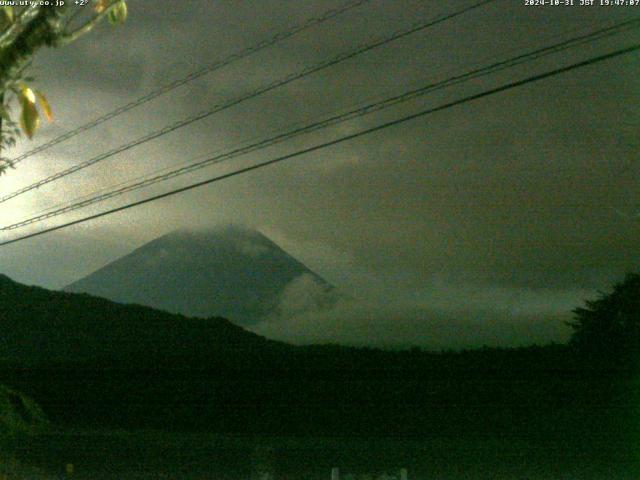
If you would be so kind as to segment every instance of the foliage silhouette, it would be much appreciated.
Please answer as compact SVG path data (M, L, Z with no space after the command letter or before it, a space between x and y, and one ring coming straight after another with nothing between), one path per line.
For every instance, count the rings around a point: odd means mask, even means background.
M71 8L72 2L29 2L21 2L19 6L12 6L10 2L3 2L4 6L0 7L0 151L15 146L17 136L22 132L31 139L40 125L40 112L51 122L52 112L49 103L43 94L26 84L34 80L25 76L25 71L30 65L37 52L44 47L60 47L68 45L92 30L105 17L113 24L123 23L127 16L126 0L92 0L92 9L80 10ZM0 157L0 175L15 164L11 159ZM12 111L12 102L17 103L21 113L16 116ZM82 18L82 22L78 24L76 17Z
M640 350L640 274L630 272L621 283L615 284L611 293L601 293L600 298L586 301L584 306L574 309L575 321L568 323L574 330L570 343L580 351L598 359L604 359L609 363L629 362L636 359Z

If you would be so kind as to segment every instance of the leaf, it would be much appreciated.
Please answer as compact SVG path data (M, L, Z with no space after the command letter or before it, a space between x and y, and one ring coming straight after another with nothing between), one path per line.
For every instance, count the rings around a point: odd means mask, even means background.
M97 0L95 4L94 9L97 13L101 13L108 9L109 9L107 17L110 24L115 25L120 24L125 22L128 14L127 5L125 0L120 0L116 2L112 0Z
M38 100L42 108L44 114L46 118L49 122L53 122L53 113L49 103L43 93L40 92L36 90L35 93Z
M2 8L2 12L3 20L7 21L10 25L13 23L15 19L14 10L12 6L3 6Z
M94 8L95 12L100 13L101 13L111 4L110 0L96 0Z
M20 98L22 106L22 111L20 117L20 126L29 139L32 139L40 123L40 118L36 106L36 97L33 90L25 86L20 91Z
M110 24L115 26L118 22L114 12L115 11L111 10L108 13L108 20Z
M37 110L33 104L26 102L23 105L23 109L20 118L20 125L22 129L29 139L32 139L35 133L39 126L40 120Z
M32 89L28 87L23 83L21 83L18 92L19 97L21 102L25 102L32 103L35 107L36 100L36 96Z
M120 24L124 23L126 21L128 13L127 3L123 0L120 0L112 9L109 13L109 20L113 25Z

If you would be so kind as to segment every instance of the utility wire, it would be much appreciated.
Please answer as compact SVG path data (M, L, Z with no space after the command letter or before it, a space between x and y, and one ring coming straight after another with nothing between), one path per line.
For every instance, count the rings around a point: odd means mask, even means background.
M484 0L449 14L444 14L431 19L414 24L408 28L403 29L330 59L287 76L281 79L271 83L243 96L224 103L180 121L176 122L156 131L108 151L95 157L15 191L0 198L0 204L18 196L93 165L113 156L160 137L217 113L264 94L275 89L369 51L451 19L497 0Z
M560 42L534 51L513 57L507 61L492 63L490 67L477 68L470 72L463 75L458 75L448 79L446 86L443 81L432 84L435 91L439 85L443 87L453 85L456 79L466 80L498 71L509 66L516 66L524 61L528 62L549 54L556 53L560 51L621 33L625 31L637 28L640 23L640 17L622 23L610 24L597 30L582 29L570 31L576 35L567 39L566 35L554 35L548 38L550 40L565 39ZM68 207L69 211L81 208L86 205L79 205L75 208L70 208L85 200L95 198L94 202L102 201L99 197L126 185L131 185L132 189L136 189L141 180L152 180L169 171L177 172L186 167L194 167L194 171L200 164L203 168L219 162L209 162L209 157L222 153L224 149L216 149L215 151L199 155L176 166L169 166L125 180L113 185L107 186L81 196L52 205L34 212L28 220L38 221L42 215ZM235 149L254 143L261 137L254 137L236 144ZM352 113L373 102L372 98L348 109ZM302 126L305 122L297 122L285 128L272 133L280 133ZM520 52L524 49L522 47L515 49L511 49L504 53L515 53ZM383 96L377 95L376 99L388 99L387 95ZM495 55L484 60L496 60ZM339 115L339 121L343 121L342 117L347 114ZM487 70L503 65L503 68L496 68L490 71ZM11 229L15 224L2 228ZM142 188L147 184L138 186ZM203 162L198 161L208 159Z
M157 172L156 175L104 193L85 196L31 217L16 223L0 228L4 231L13 230L76 210L188 173L283 142L292 138L368 114L376 112L450 86L536 60L544 56L626 31L640 26L640 17L583 35L532 51L434 83L396 95L338 115L247 145L167 172L163 169L164 173Z
M9 161L14 165L34 155L72 138L122 114L142 105L173 90L208 74L290 38L308 29L325 22L369 2L371 0L356 0L337 8L331 9L317 17L310 18L300 24L249 47L228 56L223 59L194 71L181 78L166 84L157 89L94 120L67 132Z
M4 246L92 220L171 196L222 180L243 174L326 148L401 124L466 103L554 76L640 50L640 43L635 45L563 67L539 74L476 94L435 107L424 110L348 135L285 155L228 173L214 177L138 201L134 202L96 214L62 224L0 243L0 246Z

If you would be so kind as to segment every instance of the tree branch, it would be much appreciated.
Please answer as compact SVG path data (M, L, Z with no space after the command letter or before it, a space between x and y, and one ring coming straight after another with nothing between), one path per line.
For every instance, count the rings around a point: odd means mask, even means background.
M12 43L0 49L0 91L5 91L18 76L22 70L28 63L36 51L43 46L55 46L61 31L62 19L66 11L65 7L56 7L40 6L36 13L17 36Z
M121 0L112 0L109 6L97 14L92 17L83 25L71 32L65 32L56 39L56 46L65 46L75 41L79 38L93 29L95 25L101 21Z
M11 44L22 31L37 15L39 11L39 6L29 6L23 10L16 19L0 36L0 48L7 48L4 46Z

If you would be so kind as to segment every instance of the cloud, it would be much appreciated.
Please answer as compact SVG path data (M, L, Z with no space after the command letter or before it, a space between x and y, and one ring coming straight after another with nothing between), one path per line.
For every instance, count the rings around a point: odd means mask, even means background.
M409 301L390 303L373 299L358 300L344 296L333 296L327 301L327 290L310 275L302 275L294 280L284 289L277 310L264 321L251 329L255 332L270 338L298 344L321 343L335 343L349 345L372 345L380 347L404 347L416 345L435 350L450 348L462 349L485 345L502 346L545 344L552 342L567 342L571 330L564 322L571 318L571 310L580 304L587 292L572 292L537 291L516 288L459 286L440 286L428 291L419 304Z
M67 230L12 246L0 253L2 271L17 279L48 286L63 286L158 236L180 227L208 227L228 221L249 224L287 240L284 248L327 279L373 307L336 309L326 325L357 341L346 321L352 315L356 331L376 331L365 319L388 326L398 340L412 329L430 339L429 329L445 318L468 323L503 318L502 338L511 318L525 341L530 336L522 322L528 318L551 338L560 334L542 320L567 311L585 292L606 288L628 270L637 269L640 256L640 223L614 213L637 211L640 201L636 135L640 113L631 100L640 94L635 58L628 56L460 106L353 141ZM449 77L532 48L533 32L541 45L556 42L558 35L625 18L623 10L575 9L531 12L514 4L487 7L276 90L179 131L16 199L3 210L3 224L20 220L39 209L169 166L175 167L199 155L252 141L377 99ZM43 142L184 75L342 3L262 0L248 2L195 0L180 2L132 1L128 24L115 30L105 25L70 48L40 51L34 62L38 88L46 92L56 112L56 123L42 126L36 141ZM227 99L235 97L419 19L452 10L450 5L400 0L361 8L185 86L32 159L0 179L2 188L8 192ZM80 212L91 213L156 194L320 142L550 68L608 51L630 39L631 32L465 85L443 91L372 117L365 117L225 165L207 169ZM299 327L290 319L290 329L305 337L315 322L302 320ZM18 154L34 146L23 141L11 154ZM391 304L402 312L394 323ZM249 246L246 253L259 254L261 249Z
M325 311L335 302L336 296L328 285L322 283L315 277L311 274L305 273L294 279L286 285L280 296L276 309L275 317L280 318L290 318L301 314L316 313Z
M270 338L298 344L331 343L361 346L368 345L385 348L404 347L415 345L434 350L471 348L484 345L493 346L506 346L546 344L552 341L565 342L570 334L570 329L563 322L570 319L569 313L559 314L522 313L515 315L502 311L473 309L446 310L419 308L401 305L365 303L344 299L330 309L310 311L289 316L275 316L251 329L255 332Z

